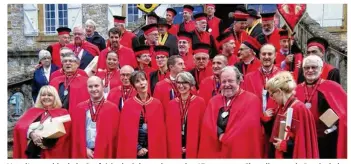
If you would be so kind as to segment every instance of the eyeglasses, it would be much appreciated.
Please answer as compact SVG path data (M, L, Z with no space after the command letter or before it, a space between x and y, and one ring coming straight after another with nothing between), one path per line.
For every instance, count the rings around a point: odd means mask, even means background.
M208 59L207 57L196 57L195 59L198 61L203 60L204 61Z
M239 51L249 50L248 49L250 48L240 48Z
M69 63L67 62L72 63L77 61L73 59L69 59L67 60L62 60L62 63Z
M127 77L131 76L131 74L127 73L124 73L120 74L120 76L124 76Z
M176 84L181 85L189 84L189 82L183 81L176 81Z
M165 56L156 56L156 59L165 59L167 57Z
M151 58L151 56L149 55L143 55L139 57L143 58Z
M306 71L311 69L314 70L315 70L319 67L317 66L305 66L302 68Z

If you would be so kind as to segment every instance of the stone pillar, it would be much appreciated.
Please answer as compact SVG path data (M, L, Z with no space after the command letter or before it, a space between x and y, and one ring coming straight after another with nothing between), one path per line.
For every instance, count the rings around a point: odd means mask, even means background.
M82 23L84 24L88 19L92 19L97 25L96 31L102 36L106 39L108 38L108 4L82 4Z

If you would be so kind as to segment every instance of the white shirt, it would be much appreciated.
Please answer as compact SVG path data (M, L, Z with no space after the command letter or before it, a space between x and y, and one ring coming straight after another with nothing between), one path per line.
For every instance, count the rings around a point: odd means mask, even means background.
M91 117L90 110L87 110L86 113L86 147L92 149L90 148L95 148L96 131L96 122L93 122ZM93 108L93 109L95 113L95 108Z
M43 67L44 74L47 80L48 81L49 81L51 69L51 63L50 66L47 68Z

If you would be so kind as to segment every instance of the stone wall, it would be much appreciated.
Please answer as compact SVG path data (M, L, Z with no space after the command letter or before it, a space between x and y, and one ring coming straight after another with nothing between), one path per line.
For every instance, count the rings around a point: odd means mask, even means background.
M108 18L107 14L108 10L108 4L82 4L82 19L83 19L82 23L84 24L88 19L92 19L97 25L96 31L102 36L106 39L108 38Z

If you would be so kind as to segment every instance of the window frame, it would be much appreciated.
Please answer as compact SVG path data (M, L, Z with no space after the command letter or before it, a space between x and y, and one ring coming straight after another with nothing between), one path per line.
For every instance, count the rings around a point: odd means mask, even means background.
M60 26L59 23L59 9L58 5L66 5L66 9L67 15L66 14L67 23L67 27L68 25L68 4L54 4L55 6L55 31L46 31L46 12L47 14L46 9L46 5L53 5L51 4L43 4L43 31L44 35L48 36L57 35L57 33L56 29ZM64 14L63 17L62 19L64 19Z
M126 27L127 25L128 27L129 23L133 23L128 21L129 17L128 11L129 9L129 5L134 5L136 10L138 11L138 19L142 17L143 14L144 13L137 8L137 4L126 4L126 8L125 13L126 11L125 16L126 14L126 18L127 22L126 20Z

